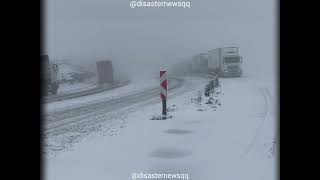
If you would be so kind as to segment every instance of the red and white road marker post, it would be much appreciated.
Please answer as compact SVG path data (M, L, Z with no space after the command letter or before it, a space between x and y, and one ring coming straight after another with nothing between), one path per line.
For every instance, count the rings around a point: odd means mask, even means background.
M168 84L167 81L166 75L166 71L160 71L160 96L162 100L162 114L165 120L166 118L167 112L166 107L167 91Z

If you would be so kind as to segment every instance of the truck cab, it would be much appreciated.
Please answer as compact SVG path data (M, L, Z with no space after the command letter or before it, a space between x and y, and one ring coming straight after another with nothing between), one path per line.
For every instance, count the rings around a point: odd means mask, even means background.
M49 61L49 59L48 55L41 55L42 67L42 72L41 76L43 85L43 88L44 94L49 94L47 93L56 94L57 92L59 87L58 72L58 65L53 63Z
M226 48L222 48L221 68L220 75L223 77L235 77L233 76L239 77L243 74L242 73L241 65L243 61L241 56L239 54L239 48L237 47L224 47Z

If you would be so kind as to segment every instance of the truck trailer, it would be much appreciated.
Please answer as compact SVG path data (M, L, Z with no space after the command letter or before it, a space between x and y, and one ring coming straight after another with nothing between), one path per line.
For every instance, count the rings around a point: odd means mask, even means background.
M226 47L222 48L218 48L208 51L208 69L213 72L217 74L221 77L241 77L242 73L242 70L241 65L243 61L241 56L239 54L239 48L237 47Z
M204 73L208 72L209 68L208 70L208 54L206 53L200 53L192 57L191 67L192 67L191 69L192 73Z
M58 90L59 86L58 75L58 65L50 62L49 59L48 55L41 55L42 71L41 77L42 79L43 89L42 89L47 96L48 93L55 94L56 94Z
M174 75L180 75L178 76L190 74L192 71L191 72L192 66L191 61L184 61L173 65L170 72Z
M99 85L109 84L113 84L114 82L113 71L112 62L108 60L104 60L96 62L97 69L98 81Z

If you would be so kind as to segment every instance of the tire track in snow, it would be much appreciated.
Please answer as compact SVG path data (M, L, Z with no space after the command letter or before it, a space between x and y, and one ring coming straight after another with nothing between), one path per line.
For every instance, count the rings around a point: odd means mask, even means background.
M270 107L271 95L268 89L266 88L259 88L259 90L261 93L264 99L265 104L265 108L264 117L260 122L258 128L257 128L252 140L250 141L249 145L248 145L240 156L241 159L248 155L250 151L253 147L257 140L257 139L261 132L265 122L269 119L270 115Z

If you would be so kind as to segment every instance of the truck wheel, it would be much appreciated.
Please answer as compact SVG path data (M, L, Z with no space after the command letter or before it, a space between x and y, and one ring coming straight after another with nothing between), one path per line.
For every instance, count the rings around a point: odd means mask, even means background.
M52 86L51 93L53 94L57 94L58 88L59 88L59 84L57 83L53 83Z
M48 96L49 88L48 86L42 86L41 92L42 90L42 95L46 96L47 94Z

